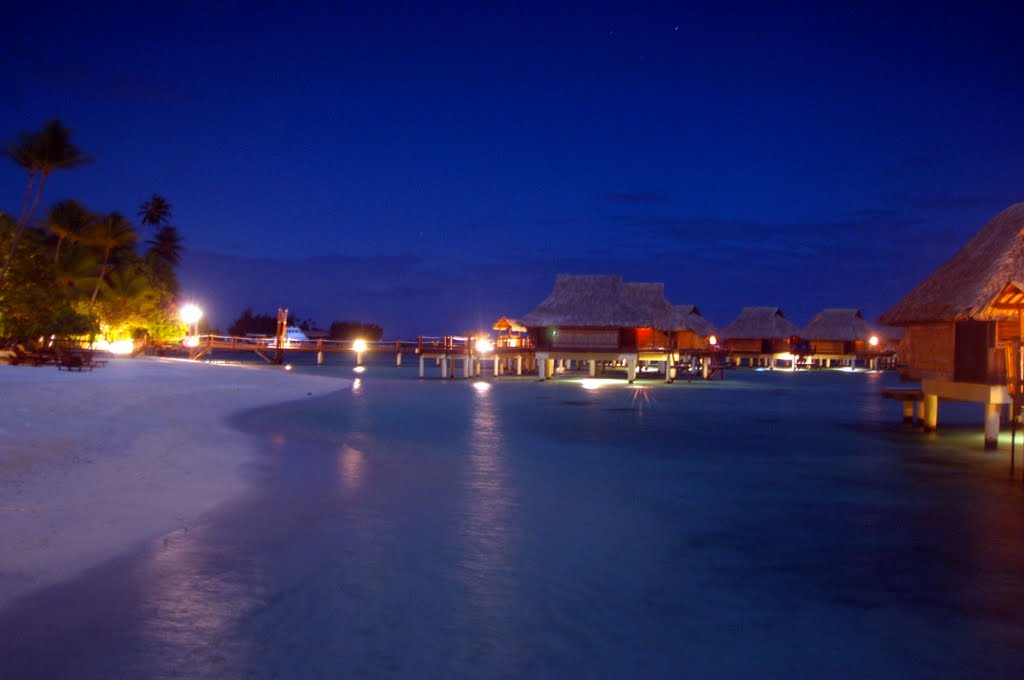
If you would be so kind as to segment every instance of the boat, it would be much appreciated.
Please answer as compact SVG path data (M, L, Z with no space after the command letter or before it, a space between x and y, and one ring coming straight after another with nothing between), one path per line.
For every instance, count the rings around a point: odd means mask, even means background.
M311 342L302 329L297 326L287 326L285 331L284 348L288 348L294 345L301 345L305 343ZM268 348L276 348L276 338L268 338L267 345Z

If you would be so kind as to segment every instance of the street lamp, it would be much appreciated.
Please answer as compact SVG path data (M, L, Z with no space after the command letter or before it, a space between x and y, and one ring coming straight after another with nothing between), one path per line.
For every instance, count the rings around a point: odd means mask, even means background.
M189 333L192 337L197 335L197 323L202 318L203 313L200 307L193 303L187 303L181 307L179 314L181 320L189 326ZM197 342L197 337L191 342Z

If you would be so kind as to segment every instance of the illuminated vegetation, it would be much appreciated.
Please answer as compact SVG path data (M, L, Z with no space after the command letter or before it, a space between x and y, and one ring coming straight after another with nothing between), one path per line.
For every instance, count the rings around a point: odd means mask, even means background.
M53 336L88 340L102 337L109 341L130 339L177 340L186 332L176 313L179 286L175 272L184 246L181 236L171 224L171 204L156 194L139 206L137 226L119 212L97 213L75 199L60 200L37 216L43 189L50 172L79 165L88 158L71 142L70 131L58 121L50 121L38 132L21 134L17 141L5 146L4 154L29 173L20 217L16 218L0 212L0 252L4 256L0 279L0 338L4 341L30 341ZM142 242L143 229L154 229L152 238Z

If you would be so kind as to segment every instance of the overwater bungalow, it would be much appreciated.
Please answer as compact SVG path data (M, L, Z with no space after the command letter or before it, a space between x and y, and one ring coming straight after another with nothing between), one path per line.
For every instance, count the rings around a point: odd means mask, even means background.
M773 368L784 365L792 368L794 359L791 350L792 341L799 335L799 328L786 318L779 307L747 307L742 310L737 318L721 330L721 342L729 349L733 363L737 366L759 366Z
M517 320L506 317L502 317L493 325L492 330L497 331L498 335L495 341L495 347L500 349L509 348L519 348L527 346L529 337L527 333L527 328Z
M884 340L880 331L869 324L864 318L860 310L853 308L826 308L817 314L800 332L801 345L807 353L805 359L810 365L822 367L852 367L860 363L869 368L876 368L880 359L886 356Z
M717 330L711 322L705 319L696 305L674 305L674 312L675 317L674 336L675 347L680 350L706 350L712 347L712 338L716 336Z
M698 334L703 327L693 307L687 314L682 314L665 299L663 283L646 283L624 282L619 275L562 275L557 276L553 291L539 306L522 318L537 352L536 357L539 376L548 380L558 369L579 362L587 362L590 376L596 376L598 365L620 364L625 366L628 380L633 381L642 362L658 364L668 382L674 379L674 367L678 359L675 332Z
M881 323L904 328L900 359L905 365L906 377L921 381L924 428L930 431L937 426L939 399L985 403L985 447L996 449L999 426L1000 405L1010 403L1010 384L1020 365L1021 309L1024 302L1024 203L1017 203L998 214L960 250L882 316Z

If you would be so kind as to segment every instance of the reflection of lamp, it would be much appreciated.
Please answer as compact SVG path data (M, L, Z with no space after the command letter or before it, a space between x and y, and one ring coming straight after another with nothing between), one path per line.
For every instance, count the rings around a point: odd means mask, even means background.
M181 307L179 314L181 320L189 326L189 333L192 335L197 335L197 323L202 318L203 313L200 307L193 303L187 303Z

